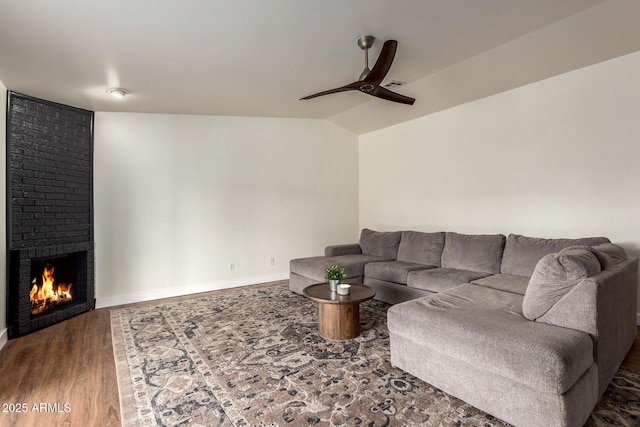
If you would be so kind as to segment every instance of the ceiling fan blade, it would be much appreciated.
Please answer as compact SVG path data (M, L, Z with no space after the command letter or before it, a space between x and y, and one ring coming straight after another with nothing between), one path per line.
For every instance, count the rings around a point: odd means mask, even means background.
M411 105L413 105L416 99L409 97L405 96L391 91L383 87L378 86L377 89L371 92L370 95L384 99L390 101Z
M305 100L325 95L342 92L345 91L354 90L358 88L359 87L358 82L354 82L347 85L341 87L328 90L317 93L301 98L299 99L301 100Z
M367 66L361 75L360 80L341 87L324 91L301 98L299 100L305 100L325 95L352 90L357 90L366 94L390 101L404 104L413 105L416 99L393 92L380 85L390 69L394 59L398 44L396 40L386 40L378 58L370 72ZM362 38L358 40L358 45L366 51L371 45L370 43L366 44L366 38ZM371 42L373 38L369 37Z
M393 62L397 47L397 41L393 40L387 40L383 45L381 52L375 64L367 76L364 80L369 83L375 82L380 83L384 78L388 72Z

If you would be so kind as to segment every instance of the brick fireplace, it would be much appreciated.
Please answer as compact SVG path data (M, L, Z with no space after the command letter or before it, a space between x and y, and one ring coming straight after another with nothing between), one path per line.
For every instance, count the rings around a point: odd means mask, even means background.
M93 112L35 98L9 91L7 109L7 252L8 260L7 299L8 333L10 339L29 333L95 308L93 214Z

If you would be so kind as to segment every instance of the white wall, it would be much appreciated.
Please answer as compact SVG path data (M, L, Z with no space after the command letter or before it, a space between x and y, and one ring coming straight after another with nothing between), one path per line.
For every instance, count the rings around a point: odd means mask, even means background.
M288 277L288 263L291 258L321 254L327 244L358 241L358 137L324 120L223 117L97 112L95 116L94 172L97 306L102 306L284 278ZM229 262L236 264L233 273L228 270ZM270 265L271 256L275 258L275 266Z
M0 98L1 102L0 109L0 163L2 171L0 174L0 200L2 205L0 208L0 223L3 224L0 228L0 235L5 243L0 248L0 276L6 279L7 275L6 268L6 227L3 225L6 223L6 103L7 89L0 80ZM0 288L0 349L7 342L6 318L6 280L3 280L3 284Z
M516 233L539 237L572 237L602 235L623 246L634 256L640 255L640 84L640 52L631 54L408 122L360 136L360 226L382 229L447 230L472 233Z

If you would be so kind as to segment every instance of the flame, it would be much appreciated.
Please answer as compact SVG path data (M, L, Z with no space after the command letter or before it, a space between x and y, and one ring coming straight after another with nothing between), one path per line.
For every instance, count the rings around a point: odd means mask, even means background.
M43 269L41 277L41 285L38 285L36 277L32 281L33 286L29 294L31 305L31 314L37 314L41 313L45 310L51 308L60 303L70 302L73 298L72 291L72 283L56 283L54 274L55 268L51 263L46 262Z

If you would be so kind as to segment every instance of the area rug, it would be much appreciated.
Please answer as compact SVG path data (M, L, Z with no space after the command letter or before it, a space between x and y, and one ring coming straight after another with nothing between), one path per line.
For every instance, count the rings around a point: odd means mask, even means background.
M413 425L436 426L507 426L507 424L390 365L389 356L389 338L386 322L387 304L372 300L361 304L361 336L352 341L340 343L326 341L317 334L317 306L302 296L290 292L286 282L267 287L238 289L224 294L197 297L170 303L111 310L112 335L118 378L123 426L404 426ZM640 375L620 370L588 421L588 426L637 426L640 419Z

